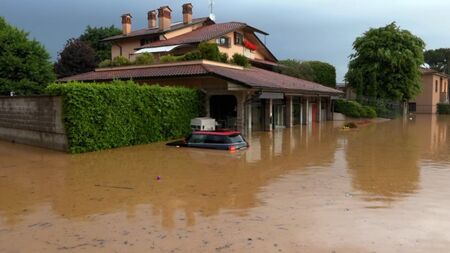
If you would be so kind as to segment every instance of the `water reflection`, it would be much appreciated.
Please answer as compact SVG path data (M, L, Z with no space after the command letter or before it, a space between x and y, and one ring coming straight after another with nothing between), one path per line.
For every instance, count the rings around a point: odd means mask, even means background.
M417 135L407 123L406 125L400 120L373 125L362 128L357 132L352 132L347 135L346 158L347 159L349 172L352 176L352 184L355 190L362 192L367 200L378 201L392 201L396 199L416 192L420 181L420 171L417 164L420 157L420 150L419 141Z

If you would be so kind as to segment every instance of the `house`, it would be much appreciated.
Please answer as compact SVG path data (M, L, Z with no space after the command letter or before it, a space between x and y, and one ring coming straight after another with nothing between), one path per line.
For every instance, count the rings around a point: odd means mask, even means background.
M422 90L420 94L412 101L410 101L410 108L417 113L424 113L433 114L437 113L437 104L442 103L449 103L448 80L448 75L439 72L434 70L425 68L421 68L422 80Z
M166 54L181 55L196 49L200 42L217 43L220 52L230 56L236 53L243 55L249 59L252 64L251 68L204 60L190 61L148 65L107 68L99 68L94 71L60 79L59 82L76 81L92 82L97 81L105 82L117 79L124 80L132 79L136 82L172 86L182 86L200 89L206 96L205 104L206 116L215 118L222 127L242 130L271 130L278 127L290 127L296 124L309 124L332 119L331 106L333 98L343 95L341 91L312 82L287 76L272 71L277 64L277 59L258 36L267 36L267 33L244 23L238 22L216 23L209 18L192 18L193 5L189 3L182 6L183 22L171 22L172 9L166 5L155 11L148 11L148 28L132 31L132 17L129 13L122 15L122 34L104 39L113 44L111 52L112 57L123 56L131 60L139 54L147 52L153 53L158 58Z

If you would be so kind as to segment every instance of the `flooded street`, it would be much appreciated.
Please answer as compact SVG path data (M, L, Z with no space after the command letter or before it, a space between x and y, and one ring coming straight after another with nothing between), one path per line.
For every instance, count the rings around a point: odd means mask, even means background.
M402 119L369 125L355 130L342 130L331 122L311 126L277 130L273 133L257 132L248 138L250 150L233 152L168 147L160 143L78 155L72 155L0 141L0 253L30 252L336 252L450 252L450 117L443 117L419 115L408 122Z

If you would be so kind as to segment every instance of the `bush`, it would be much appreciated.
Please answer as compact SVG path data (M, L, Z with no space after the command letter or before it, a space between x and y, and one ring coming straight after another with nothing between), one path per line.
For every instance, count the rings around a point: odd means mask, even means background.
M137 56L135 61L134 64L139 65L146 65L153 64L155 61L154 55L151 53L142 53Z
M122 66L126 66L131 64L131 63L126 57L122 56L119 56L115 57L112 61L111 66L115 67Z
M186 135L190 130L190 119L199 116L202 110L202 98L198 91L191 89L175 87L143 86L138 85L133 82L115 81L109 84L103 83L95 83L89 84L76 82L64 84L51 84L46 91L51 95L60 95L64 97L64 121L69 144L70 153L78 153L146 143L176 138Z
M232 63L236 64L237 65L245 67L249 67L250 66L250 62L249 62L248 58L243 55L236 53L232 56Z
M112 65L112 61L108 59L105 60L99 63L98 67L103 68L111 67Z
M335 112L338 112L350 117L357 118L363 117L364 118L373 118L377 117L377 113L376 113L375 109L369 106L363 106L359 103L355 101L349 101L340 99L336 101L335 106Z
M187 61L201 60L202 59L202 55L200 51L196 50L189 52L184 55L182 59L182 60Z
M178 61L183 58L179 57L177 57L170 54L166 55L160 57L160 62L163 63L177 62Z
M228 63L228 59L229 57L227 53L220 53L220 61L224 63Z
M203 42L198 45L198 49L202 56L202 59L220 62L221 60L221 54L217 45L212 43Z
M441 103L437 105L437 109L439 114L450 114L450 104L446 103L447 104Z

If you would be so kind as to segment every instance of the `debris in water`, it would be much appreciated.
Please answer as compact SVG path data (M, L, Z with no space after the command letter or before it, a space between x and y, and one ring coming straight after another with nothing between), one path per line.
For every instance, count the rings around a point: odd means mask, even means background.
M157 175L156 180L160 181L158 180L161 180L161 178L162 177L158 176Z

